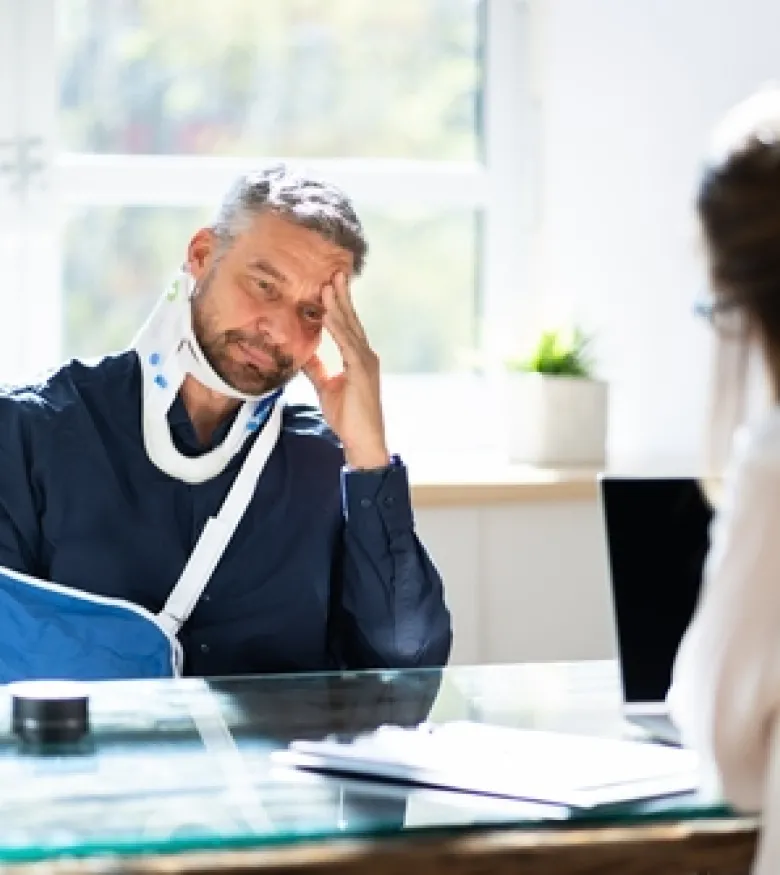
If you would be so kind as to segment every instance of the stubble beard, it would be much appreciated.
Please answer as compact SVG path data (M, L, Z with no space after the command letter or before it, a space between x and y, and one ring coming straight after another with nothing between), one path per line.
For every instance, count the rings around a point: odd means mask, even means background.
M212 267L202 281L196 286L192 301L192 322L194 335L207 362L223 381L238 391L248 395L259 396L284 386L295 374L293 359L273 344L267 336L261 333L251 333L236 329L220 332L214 329L215 318L210 311L213 306L213 282L216 268ZM256 363L234 358L232 351L241 349L239 345L260 350L271 358L275 365L271 368L262 368Z

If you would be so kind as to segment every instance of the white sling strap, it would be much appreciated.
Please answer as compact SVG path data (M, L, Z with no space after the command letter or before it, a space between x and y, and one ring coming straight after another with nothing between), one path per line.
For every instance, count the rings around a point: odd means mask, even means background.
M263 428L246 458L217 516L209 518L179 579L157 618L159 625L171 634L176 635L195 607L246 510L261 475L281 432L282 406L278 401L274 406Z

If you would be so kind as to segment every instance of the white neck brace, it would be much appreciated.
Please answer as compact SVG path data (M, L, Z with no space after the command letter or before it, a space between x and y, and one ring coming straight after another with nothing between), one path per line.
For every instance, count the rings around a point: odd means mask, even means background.
M192 329L191 300L195 283L189 273L181 272L158 302L149 318L136 337L132 345L140 360L143 382L142 410L144 444L149 458L164 473L190 484L202 483L220 474L240 450L249 436L263 426L280 394L279 390L260 396L246 395L229 386L210 366L200 348ZM167 419L167 415L188 373L208 389L244 402L223 442L211 451L197 457L188 457L179 452L173 441Z

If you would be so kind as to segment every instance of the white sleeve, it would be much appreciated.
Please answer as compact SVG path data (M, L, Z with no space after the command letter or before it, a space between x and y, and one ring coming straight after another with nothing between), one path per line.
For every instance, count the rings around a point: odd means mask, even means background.
M769 753L769 740L774 714L780 699L780 414L776 413L759 427L739 439L732 464L725 480L723 502L712 528L712 545L705 567L702 593L694 618L683 640L675 662L668 700L671 715L681 732L685 744L700 752L706 762L714 762L725 798L736 807L756 812L762 808Z

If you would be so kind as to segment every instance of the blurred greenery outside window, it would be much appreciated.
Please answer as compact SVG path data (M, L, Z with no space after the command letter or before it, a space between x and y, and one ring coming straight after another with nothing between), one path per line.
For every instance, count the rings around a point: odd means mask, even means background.
M355 0L155 0L58 0L59 150L75 155L190 157L250 160L259 166L272 159L376 161L377 174L387 162L428 162L433 173L441 162L476 162L481 159L482 39L480 4L472 0L398 0L384 4ZM478 341L480 302L479 270L481 210L459 202L432 205L423 197L384 204L349 189L366 227L370 250L366 269L355 288L358 308L387 374L432 374L466 369ZM192 232L209 219L215 204L71 204L66 215L62 240L64 355L97 356L127 345L182 257ZM193 170L192 187L200 185L197 170Z

